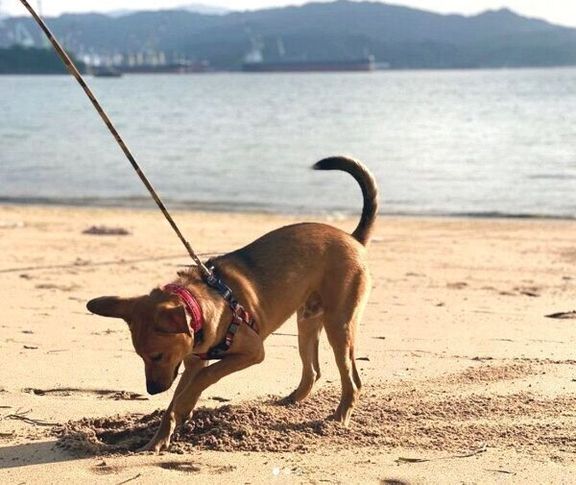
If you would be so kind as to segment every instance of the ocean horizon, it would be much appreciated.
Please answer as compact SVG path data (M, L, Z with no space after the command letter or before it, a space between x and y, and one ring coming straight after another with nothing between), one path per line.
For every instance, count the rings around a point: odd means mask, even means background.
M276 206L269 204L246 204L239 206L226 203L202 203L191 201L177 201L160 197L168 210L181 211L250 214L265 214L287 216L305 216L326 217L330 219L335 219L359 216L362 208L362 201L360 196L357 208L337 208L309 210L305 207L299 208ZM21 197L0 197L0 205L9 206L38 206L72 208L82 208L148 210L160 210L151 197L133 197L124 199L110 198L81 198L73 199L50 197L45 198ZM479 212L465 212L403 211L394 212L382 207L381 202L377 215L385 217L395 217L452 218L495 219L576 220L576 215L525 213Z

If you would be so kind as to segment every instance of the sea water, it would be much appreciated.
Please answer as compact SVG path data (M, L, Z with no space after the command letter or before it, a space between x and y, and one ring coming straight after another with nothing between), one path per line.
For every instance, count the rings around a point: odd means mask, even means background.
M86 78L145 172L170 207L214 210L263 211L296 213L355 212L361 208L361 193L350 176L333 172L313 172L308 167L321 158L343 153L360 159L374 172L379 185L382 214L576 217L576 69L547 69L539 70L381 71L370 73L298 73L270 74L220 73L190 75L127 75L121 78ZM150 199L129 164L79 86L70 76L0 76L0 202L31 203L60 203L86 205L151 206Z

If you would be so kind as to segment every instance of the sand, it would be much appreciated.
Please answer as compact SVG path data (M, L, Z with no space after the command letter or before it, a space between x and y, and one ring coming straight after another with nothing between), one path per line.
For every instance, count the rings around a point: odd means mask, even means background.
M125 323L88 314L84 305L89 298L106 294L136 295L171 280L188 259L160 213L148 211L0 205L0 463L0 483L43 483L95 481L106 483L167 483L193 479L205 483L523 483L572 481L576 463L576 251L573 222L548 220L486 220L381 217L369 254L375 287L358 335L357 358L365 389L349 429L344 429L329 419L338 401L339 379L329 346L323 337L320 356L323 375L309 401L287 406L280 400L296 387L300 373L295 323L292 319L267 341L264 363L228 377L205 392L192 419L177 434L171 450L158 456L132 452L150 436L172 394L146 395L142 363L133 351ZM312 218L261 215L175 212L175 217L197 250L206 256L231 250L278 226L306 219L328 222L349 231L355 226L356 218Z

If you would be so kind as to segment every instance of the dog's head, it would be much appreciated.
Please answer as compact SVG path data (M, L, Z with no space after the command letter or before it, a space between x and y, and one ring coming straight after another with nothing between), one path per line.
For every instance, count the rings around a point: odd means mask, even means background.
M190 329L186 309L177 297L156 289L148 295L131 298L125 298L105 296L91 300L87 304L87 309L91 312L103 316L123 319L127 322L130 329L133 345L138 355L144 360L147 392L154 395L170 388L177 375L179 367L185 356L189 354L194 344L194 337Z

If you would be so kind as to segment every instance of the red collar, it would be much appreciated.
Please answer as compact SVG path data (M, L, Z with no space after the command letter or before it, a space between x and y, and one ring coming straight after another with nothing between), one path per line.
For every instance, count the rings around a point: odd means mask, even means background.
M186 288L180 285L171 283L164 286L163 290L167 292L178 296L184 304L187 312L190 317L189 323L188 324L192 335L196 335L201 332L204 325L204 320L201 307L198 301L192 293Z

